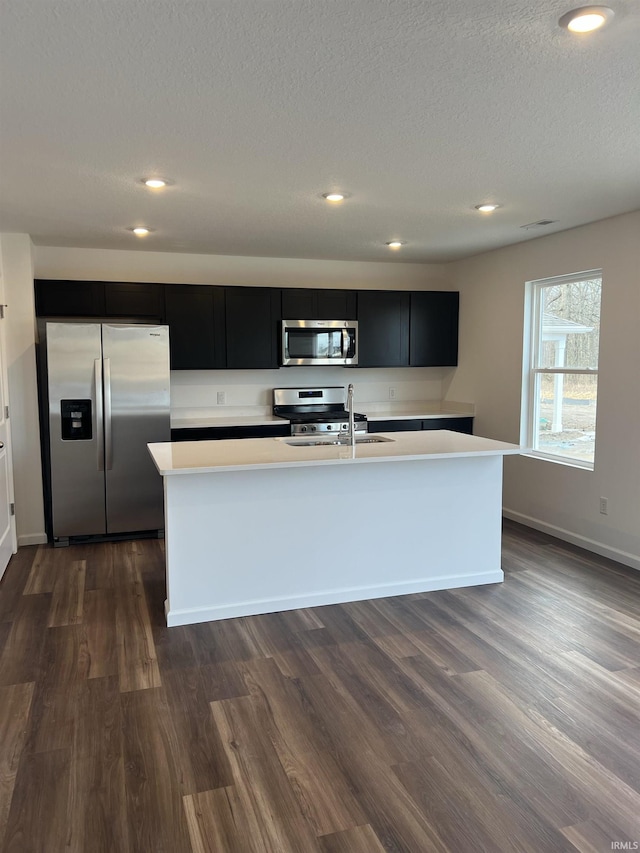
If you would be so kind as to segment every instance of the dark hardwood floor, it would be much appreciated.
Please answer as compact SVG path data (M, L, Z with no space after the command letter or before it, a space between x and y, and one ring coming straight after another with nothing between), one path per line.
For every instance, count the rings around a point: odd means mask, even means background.
M385 599L167 629L163 624L164 574L162 542L155 540L80 546L23 548L11 561L0 588L0 850L15 853L134 853L401 853L500 851L532 853L637 849L640 837L640 574L516 525L504 525L505 584Z

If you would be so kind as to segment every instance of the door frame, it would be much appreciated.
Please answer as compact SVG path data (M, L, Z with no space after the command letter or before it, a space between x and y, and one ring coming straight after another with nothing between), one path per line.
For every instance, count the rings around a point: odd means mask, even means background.
M4 448L0 452L0 458L4 457L6 461L7 491L7 499L10 507L15 507L15 499L12 456L9 391L5 335L7 309L4 293L4 282L0 256L0 383L1 387L0 400L0 437L4 444ZM5 546L1 548L2 557L0 561L0 578L2 578L11 556L17 552L17 538L15 518L15 513L12 508L9 513L9 528L6 534L9 540L9 551Z

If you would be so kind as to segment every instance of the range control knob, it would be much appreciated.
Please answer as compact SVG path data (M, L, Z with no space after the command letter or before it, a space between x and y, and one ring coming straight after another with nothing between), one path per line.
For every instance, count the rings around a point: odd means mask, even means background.
M305 432L307 431L307 427L303 425L300 429L301 432Z
M317 429L316 425L311 425L310 429L315 432Z

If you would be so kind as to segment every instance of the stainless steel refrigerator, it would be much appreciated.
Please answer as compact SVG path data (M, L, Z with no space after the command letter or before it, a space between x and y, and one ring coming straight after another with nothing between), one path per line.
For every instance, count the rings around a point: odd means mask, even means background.
M169 336L167 326L159 326L99 323L69 323L47 322L45 328L46 378L48 417L49 481L52 537L59 544L64 544L70 537L119 534L163 529L163 481L149 457L147 443L170 440Z

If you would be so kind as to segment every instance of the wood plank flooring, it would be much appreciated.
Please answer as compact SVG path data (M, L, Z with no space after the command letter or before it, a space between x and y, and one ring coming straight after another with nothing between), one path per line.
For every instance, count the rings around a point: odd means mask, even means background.
M20 549L0 584L0 851L13 853L419 853L606 851L640 847L640 573L508 522L503 537L504 584L378 600L167 629L164 623L164 554L159 540Z

